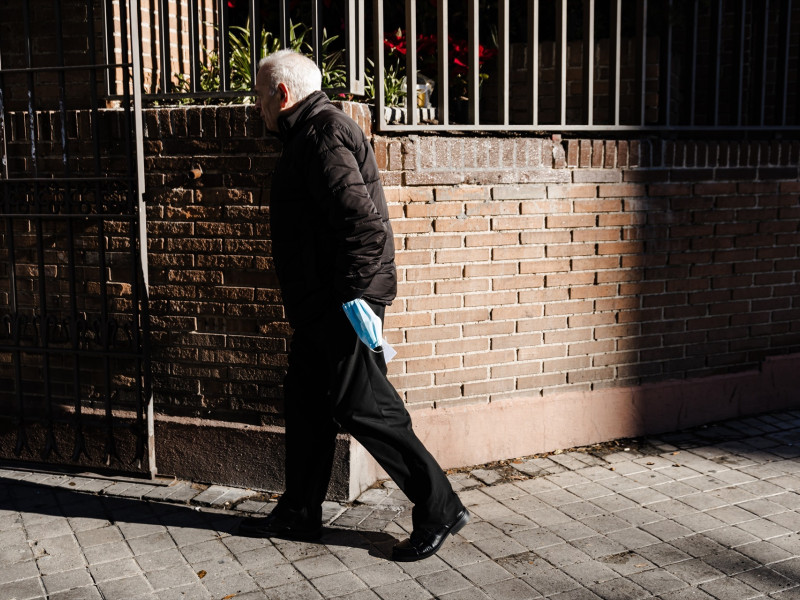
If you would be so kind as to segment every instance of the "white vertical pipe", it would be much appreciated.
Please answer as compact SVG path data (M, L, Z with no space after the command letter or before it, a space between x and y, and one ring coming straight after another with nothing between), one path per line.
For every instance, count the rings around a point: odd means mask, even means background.
M139 239L141 265L145 297L149 299L149 281L147 231L147 214L144 199L145 179L143 138L141 58L141 44L137 24L140 19L139 5L138 0L130 0L129 8L130 12L129 23L131 34L131 44L133 79L134 125L136 154ZM146 398L146 412L148 443L148 460L151 477L155 477L157 471L155 449L154 414L152 388L151 384L149 398Z

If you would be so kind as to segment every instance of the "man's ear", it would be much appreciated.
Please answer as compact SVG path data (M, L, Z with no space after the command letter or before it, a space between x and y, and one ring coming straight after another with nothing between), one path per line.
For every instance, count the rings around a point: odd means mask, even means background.
M284 83L278 83L278 92L281 98L281 108L285 108L289 103L289 94L288 89Z

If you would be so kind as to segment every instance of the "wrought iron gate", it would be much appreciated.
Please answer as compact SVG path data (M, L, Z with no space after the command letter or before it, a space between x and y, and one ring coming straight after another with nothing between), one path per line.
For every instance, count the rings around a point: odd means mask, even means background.
M143 185L137 27L129 28L126 3L94 0L20 0L0 7L0 22L7 25L0 34L0 280L0 457L29 461L110 468L116 471L155 473L149 353L145 216L141 195ZM119 31L133 30L129 46L124 35L120 57L109 57L102 42L107 18L115 18ZM122 94L112 102L107 99L107 82L112 79ZM113 5L120 6L116 14L103 12Z

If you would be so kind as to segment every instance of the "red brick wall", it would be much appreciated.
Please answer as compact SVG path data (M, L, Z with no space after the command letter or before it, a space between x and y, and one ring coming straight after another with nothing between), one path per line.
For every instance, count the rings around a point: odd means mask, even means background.
M400 356L389 368L408 403L422 405L482 402L511 397L629 385L664 379L701 376L753 367L766 356L800 349L798 255L800 215L797 142L751 143L574 140L564 141L524 138L418 137L405 140L379 139L376 145L392 202L400 269L400 296L387 321Z
M61 5L61 25L63 54L59 55L57 42L58 22L55 3L47 0L31 0L27 2L0 2L0 55L3 69L19 69L31 66L36 68L57 66L61 60L66 67L84 66L93 62L88 55L90 48L90 31L93 36L96 55L94 64L104 64L103 54L103 14L98 1L94 3L94 19L90 23L88 4L85 0L65 2ZM3 102L5 111L26 110L30 100L38 110L45 107L57 108L61 93L59 82L59 74L53 71L44 70L31 73L29 82L28 72L3 73ZM63 71L65 84L63 100L67 109L89 105L92 78L87 68ZM31 64L27 63L27 46L24 36L25 8L28 3L30 36ZM99 69L94 73L97 93L102 96L105 90L103 69ZM29 99L28 90L31 81L34 87L34 95Z
M373 138L393 217L400 293L387 315L387 337L399 352L390 366L391 378L410 407L456 405L622 386L753 369L767 356L800 351L800 141L564 140L524 136L482 137L414 135ZM155 388L159 412L249 423L281 424L282 385L289 334L272 265L268 227L269 181L279 150L248 107L152 108L145 113L149 261ZM101 112L109 148L113 147L115 110ZM346 104L346 110L368 128L366 106ZM91 135L88 126L68 129L75 142ZM125 169L125 163L110 155L103 170ZM198 166L204 171L199 180L190 180L186 173Z
M62 58L66 66L86 65L93 62L86 57L89 50L89 33L93 33L96 56L94 64L122 63L120 3L82 0L60 0L64 53L59 57L57 50L58 23L53 1L47 0L28 0L30 4L30 20L32 67L57 66ZM167 76L167 89L163 85L161 37L161 19L157 0L139 0L140 15L137 19L140 33L143 88L145 94L175 92L179 73L189 79L191 57L189 1L183 0L167 2L169 11L165 39L169 45L170 72ZM0 53L4 69L26 67L23 2L2 2L0 6ZM196 3L198 27L198 54L203 65L208 66L210 52L218 50L217 29L219 25L215 0L200 0ZM90 83L86 70L65 71L66 85L65 101L69 108L88 105ZM20 73L4 75L5 110L19 110L27 108L27 74ZM60 94L57 74L53 72L38 72L33 75L36 107L54 106ZM110 73L112 94L123 94L123 72L119 67L110 70L98 69L96 73L97 89L101 102L105 101L107 81ZM114 38L110 56L104 57L106 25ZM91 4L95 23L90 27L88 17ZM130 19L126 13L125 24L130 27ZM126 60L131 61L130 49ZM130 36L126 30L125 40Z
M162 79L165 75L162 70L163 52L161 45L161 17L157 0L140 0L139 4L140 14L139 18L143 83L143 93L171 93L178 90L172 88L178 84L177 74L181 74L189 80L192 49L190 31L190 6L188 0L176 0L168 3L167 28L163 36L169 47L169 73L166 74L167 88L164 88ZM219 26L219 19L216 8L217 4L214 0L199 0L196 4L199 42L197 52L203 65L208 66L209 62L208 53L219 49L215 33ZM113 16L111 26L116 38L115 59L120 63L122 56L119 41L121 22L119 13L120 5L115 2L112 6ZM114 89L119 93L123 90L121 73L116 72Z
M260 121L246 115L244 108L213 107L151 110L146 113L147 192L150 278L153 324L154 373L158 406L169 413L248 421L268 420L279 410L281 381L288 333L271 264L266 190L261 194L277 156L278 144L264 138ZM200 180L190 182L185 174L198 165L204 171Z
M653 139L607 140L557 140L527 137L419 136L374 138L390 204L398 252L399 295L387 317L387 336L399 355L389 366L393 381L410 407L426 407L601 388L738 371L756 366L767 356L800 350L800 244L799 142L676 142ZM260 136L261 126L243 107L154 109L146 114L150 269L157 400L161 411L251 422L280 422L281 389L288 334L270 258L266 185L279 147ZM187 182L183 174L197 164L205 172L198 182Z

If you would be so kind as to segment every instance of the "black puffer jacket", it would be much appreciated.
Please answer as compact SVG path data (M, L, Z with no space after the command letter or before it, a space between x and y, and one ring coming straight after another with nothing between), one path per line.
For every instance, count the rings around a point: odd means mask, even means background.
M368 140L357 124L329 101L323 92L316 92L301 102L290 115L279 118L279 136L283 143L283 150L272 179L270 198L270 217L273 255L288 320L295 328L311 321L343 303L360 297L385 305L389 305L396 295L396 275L393 237L375 156Z

